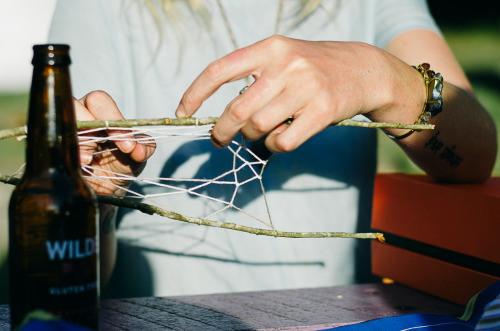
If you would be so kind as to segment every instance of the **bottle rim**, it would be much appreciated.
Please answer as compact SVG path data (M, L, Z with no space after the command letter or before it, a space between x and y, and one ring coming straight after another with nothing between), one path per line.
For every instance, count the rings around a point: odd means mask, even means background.
M62 65L67 65L71 64L71 60L69 54L70 45L65 44L41 44L33 46L33 54L32 65L47 65L51 66Z

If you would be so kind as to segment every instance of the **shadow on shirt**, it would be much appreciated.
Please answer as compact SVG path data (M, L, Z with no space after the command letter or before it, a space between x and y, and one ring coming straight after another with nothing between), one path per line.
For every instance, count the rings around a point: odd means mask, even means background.
M330 127L309 140L295 151L275 156L266 167L263 178L263 184L267 193L273 190L283 190L286 182L296 176L307 174L322 178L332 179L345 184L345 187L355 187L359 190L357 232L370 232L371 207L373 183L376 167L376 130L347 127ZM221 257L163 250L149 247L143 247L131 256L127 247L134 244L120 240L118 252L118 261L110 284L116 284L103 291L105 297L120 297L120 284L126 284L138 279L142 280L140 285L126 291L129 297L154 295L151 267L142 253L152 252L189 258L216 260ZM169 178L192 157L209 153L209 157L199 168L194 178L213 178L233 168L232 154L213 148L209 141L184 143L175 151L165 164L159 176ZM355 257L356 271L355 282L362 283L378 281L370 272L370 240L358 240ZM242 208L262 195L259 182L255 181L239 188L234 204ZM234 192L234 188L227 185L206 185L197 192L229 202ZM265 147L263 140L246 144L260 159L267 159L272 155ZM134 183L131 189L142 194L152 188L147 185ZM248 169L238 172L240 182L254 176L253 172ZM235 259L220 262L257 265L259 261L243 261ZM292 262L298 264L321 266L323 261ZM118 214L117 225L130 210L122 209ZM308 190L317 190L318 188L293 189L307 195ZM276 261L267 263L286 266L289 262ZM198 184L186 182L184 188ZM260 166L254 166L255 171L260 171ZM333 190L327 187L322 189ZM242 155L247 159L248 155ZM236 157L236 163L240 162ZM228 179L234 180L234 176Z

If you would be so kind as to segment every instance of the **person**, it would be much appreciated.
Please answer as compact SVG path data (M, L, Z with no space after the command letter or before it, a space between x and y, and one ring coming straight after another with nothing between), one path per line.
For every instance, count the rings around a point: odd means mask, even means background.
M428 100L423 74L412 67L425 62L444 77L441 111L427 121L437 129L425 131L386 129L386 133L429 175L439 181L456 182L479 182L489 178L496 154L496 131L492 119L476 98L469 82L447 45L423 0L375 0L270 1L188 0L182 1L58 0L48 41L71 44L73 88L78 119L98 119L221 116L211 133L213 147L209 142L176 142L152 146L123 142L117 147L124 153L117 159L109 156L125 173L136 172L149 159L142 174L146 177L213 178L232 162L224 147L237 135L242 135L256 154L265 157L272 152L279 153L267 164L263 179L274 227L284 231L329 231L366 232L370 230L371 199L376 165L376 132L370 129L331 126L341 120L351 118L382 122L411 123L422 122L421 114ZM109 297L155 296L327 286L370 281L369 242L351 239L287 239L258 236L174 222L128 210L119 210L118 215L116 266L112 227L106 227L111 239L102 253L104 275L115 266L106 290ZM164 202L181 213L207 215L216 211L215 202L197 197L170 195ZM238 193L238 205L253 214L261 215L265 209L259 190L246 189ZM220 215L224 221L242 222L242 213L229 209ZM102 213L103 224L109 224L115 208L107 206ZM153 194L157 189L146 184L136 183L134 190ZM232 192L218 187L209 193L228 200ZM93 164L97 162L88 151L82 151L82 163ZM251 75L250 85L242 80Z

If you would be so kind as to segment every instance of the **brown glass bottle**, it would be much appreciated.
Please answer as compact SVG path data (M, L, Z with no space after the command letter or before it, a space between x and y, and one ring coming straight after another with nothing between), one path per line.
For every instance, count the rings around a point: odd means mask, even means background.
M40 309L59 316L68 321L94 329L98 328L99 271L98 266L98 211L95 196L84 180L80 169L74 109L69 70L70 58L68 45L35 45L32 63L34 65L29 106L25 173L12 195L9 208L9 257L11 321L12 329L18 326L27 313Z

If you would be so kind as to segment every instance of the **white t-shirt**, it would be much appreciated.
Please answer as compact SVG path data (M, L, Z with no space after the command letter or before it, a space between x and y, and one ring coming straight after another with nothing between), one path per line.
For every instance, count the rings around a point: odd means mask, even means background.
M120 213L118 262L108 291L109 296L155 296L340 285L369 279L369 241L349 239L285 239L258 236L226 230L192 225L127 210ZM184 91L209 63L234 50L229 35L215 0L202 1L211 15L212 29L197 20L182 1L178 1L181 19L178 26L167 20L159 10L161 29L141 1L127 0L59 0L50 33L50 42L65 43L71 45L73 92L79 98L93 90L104 90L112 96L126 118L147 118L172 117ZM279 231L326 231L369 232L372 191L376 162L376 132L371 129L344 127L330 127L314 137L293 152L277 155L267 165L263 179L273 223ZM286 0L279 34L295 38L313 40L362 41L382 48L397 35L412 29L429 29L438 31L423 0L323 0L323 4L301 24L294 25L296 2ZM148 163L142 177L212 178L233 166L231 153L213 148L209 141L159 144L156 153ZM222 0L239 47L252 44L271 35L274 31L279 0ZM188 215L204 217L217 209L216 202L193 196L174 195L164 199L165 204ZM204 103L196 117L218 116L246 83L240 81L225 85ZM235 203L252 214L266 218L265 206L258 182L239 188ZM230 200L235 188L205 188L202 193L226 200ZM242 213L234 210L219 215L223 220L257 226L261 224L248 222ZM138 182L133 188L146 193L158 192L158 188ZM258 152L263 150L261 144L255 142L251 147Z

